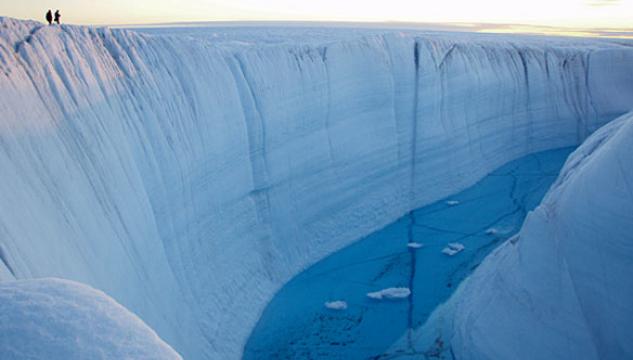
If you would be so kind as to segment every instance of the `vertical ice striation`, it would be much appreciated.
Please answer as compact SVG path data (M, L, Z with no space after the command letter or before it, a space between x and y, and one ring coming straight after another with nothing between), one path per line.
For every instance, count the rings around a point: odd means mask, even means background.
M337 39L293 44L222 46L202 37L151 36L127 31L68 26L48 27L2 17L0 29L0 277L4 279L55 276L83 282L104 291L137 314L185 358L237 358L257 317L276 289L302 268L418 207L465 188L499 165L530 152L577 144L604 123L630 109L633 98L633 49L616 43L569 40L545 41L532 39L390 32Z

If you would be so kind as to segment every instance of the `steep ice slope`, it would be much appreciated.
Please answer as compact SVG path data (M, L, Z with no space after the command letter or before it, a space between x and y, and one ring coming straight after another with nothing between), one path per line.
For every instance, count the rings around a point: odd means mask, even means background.
M444 340L450 341L454 357L461 359L627 359L633 356L631 321L633 317L633 283L631 277L633 267L633 114L629 114L600 129L570 156L561 174L540 206L529 215L517 239L507 243L486 259L443 308L434 315L434 319L420 333L419 345L422 350L437 336L434 326L443 327Z
M106 295L87 286L66 280L54 279L8 281L0 283L0 347L3 359L58 359L62 360L81 359L182 359L170 346L166 344L142 321Z
M576 144L606 121L629 110L633 94L633 48L613 43L462 36L394 31L350 38L333 31L331 40L279 45L215 44L212 38L153 36L124 31L67 26L39 28L39 24L3 18L0 22L0 270L4 279L54 276L81 281L104 291L134 312L186 358L237 358L262 308L279 286L308 264L403 215L407 211L465 188L502 163L530 152Z

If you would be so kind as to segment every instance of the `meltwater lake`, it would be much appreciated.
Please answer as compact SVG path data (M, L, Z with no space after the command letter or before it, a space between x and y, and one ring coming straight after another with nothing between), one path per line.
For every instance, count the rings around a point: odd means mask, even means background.
M244 359L397 359L400 355L386 353L391 345L409 331L421 327L437 306L446 301L462 280L469 275L494 248L518 232L528 212L537 206L557 176L572 148L564 148L532 154L509 163L496 170L471 187L455 195L411 212L393 223L320 261L295 277L282 288L268 305L248 340L244 352ZM400 297L379 299L371 298L366 294L390 288L400 288Z

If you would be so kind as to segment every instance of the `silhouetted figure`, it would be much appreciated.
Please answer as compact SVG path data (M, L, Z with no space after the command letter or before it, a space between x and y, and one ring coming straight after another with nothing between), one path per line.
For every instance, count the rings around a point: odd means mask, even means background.
M54 19L55 23L60 24L60 21L61 15L59 11L60 10L56 10L55 14L54 15Z
M52 10L51 12L50 8L46 14L46 19L49 25L51 25L53 20Z

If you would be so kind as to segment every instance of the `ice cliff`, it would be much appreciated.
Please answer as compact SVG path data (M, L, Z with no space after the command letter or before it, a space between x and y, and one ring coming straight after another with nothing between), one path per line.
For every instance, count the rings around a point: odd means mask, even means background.
M260 45L256 43L217 43L212 36L157 36L128 31L68 26L41 27L38 23L0 18L0 278L4 280L54 276L82 282L104 291L137 314L185 358L238 358L249 333L267 301L282 284L307 265L390 222L410 210L463 189L503 163L531 152L576 144L606 122L630 110L633 98L633 47L624 42L417 33L413 31L374 31L349 37L334 29L324 40Z

